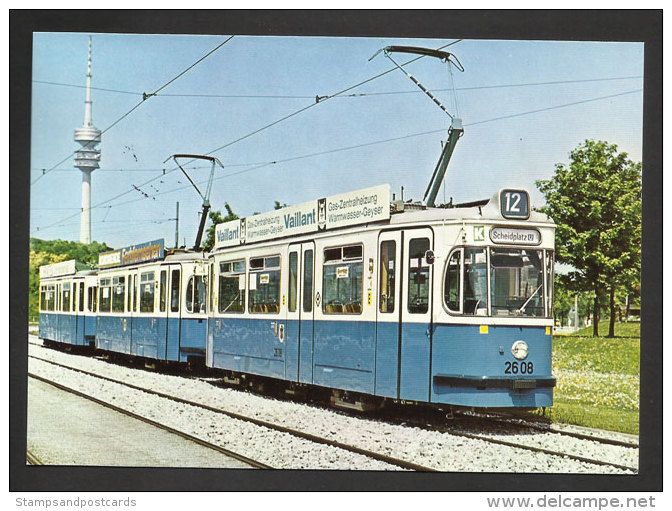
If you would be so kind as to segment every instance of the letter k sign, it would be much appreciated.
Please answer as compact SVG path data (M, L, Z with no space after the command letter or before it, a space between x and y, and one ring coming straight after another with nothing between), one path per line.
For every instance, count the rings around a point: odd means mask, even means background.
M474 241L485 241L485 230L484 226L474 226Z

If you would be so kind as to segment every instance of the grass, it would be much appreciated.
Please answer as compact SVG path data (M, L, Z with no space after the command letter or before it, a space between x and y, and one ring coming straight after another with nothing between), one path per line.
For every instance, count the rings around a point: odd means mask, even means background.
M615 338L591 337L592 328L581 330L570 336L555 336L553 340L553 372L557 379L553 407L545 414L555 421L634 434L639 433L639 347L640 323L616 323ZM604 334L608 333L608 322L604 327ZM603 334L602 324L598 333Z

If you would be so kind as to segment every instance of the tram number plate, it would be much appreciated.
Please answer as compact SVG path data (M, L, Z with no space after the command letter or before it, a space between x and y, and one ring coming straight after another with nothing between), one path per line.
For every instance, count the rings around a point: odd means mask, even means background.
M505 374L533 374L534 370L533 362L523 362L513 361L515 362L505 361Z

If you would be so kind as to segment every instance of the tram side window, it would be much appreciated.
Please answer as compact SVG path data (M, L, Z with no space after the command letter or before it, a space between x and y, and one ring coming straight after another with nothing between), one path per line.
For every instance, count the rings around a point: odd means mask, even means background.
M98 290L97 286L92 286L88 288L88 310L91 312L96 312L97 310L97 292Z
M52 284L51 286L42 286L41 299L41 310L46 311L55 311L55 288Z
M112 302L112 312L124 312L125 286L125 277L121 276L119 277L113 277Z
M324 254L323 277L323 312L329 314L362 314L363 270L363 249L362 245L347 246L325 249Z
M429 305L429 265L426 264L425 258L425 254L429 249L430 243L428 238L419 238L410 240L409 246L408 299L408 309L409 313L427 313Z
M203 276L192 276L189 280L186 293L186 307L188 312L193 313L205 313L206 309L207 297L205 280Z
M171 298L171 312L178 312L180 305L180 269L176 269L171 271L171 290L170 294Z
M288 302L288 312L295 312L297 308L298 279L298 252L291 252L289 255L289 279Z
M160 294L159 307L160 312L166 312L166 303L167 281L167 271L163 270L160 274L160 291L159 289ZM153 311L153 303L152 305L152 313Z
M312 312L313 296L313 250L309 249L304 252L304 264L303 287L303 312Z
M392 313L395 309L395 291L396 253L396 241L382 241L380 249L380 272L379 295L379 309L381 313Z
M133 290L134 290L133 294L132 311L137 312L138 289L138 287L137 274L136 274L134 275L133 276Z
M100 291L99 308L100 312L110 312L111 308L112 292L112 283L111 278L100 278Z
M84 290L84 282L80 282L79 287L79 311L82 312L84 311L84 299L85 295Z
M467 315L487 315L487 302L488 298L487 287L487 269L486 248L468 248L464 250L463 280L464 284L464 304L463 313Z
M248 308L250 313L278 313L280 310L280 285L281 281L280 268L280 256L250 258L249 288L249 303Z
M245 260L240 261L226 262L220 263L218 309L220 313L244 313L246 293L245 284Z
M70 283L64 283L62 286L61 307L61 311L65 312L69 312L71 308L71 287Z
M132 310L133 291L132 280L132 276L133 275L129 274L128 277L127 295L126 304L126 312L131 312L133 309Z
M39 311L43 311L47 310L46 307L45 295L46 291L46 286L40 286Z
M453 312L460 312L460 294L461 252L459 249L450 256L446 270L444 289L444 299L446 307Z
M546 271L547 293L547 309L546 313L547 317L553 317L553 299L554 277L554 255L553 251L545 251L546 263Z
M147 312L151 313L154 312L155 291L154 272L145 272L140 275L140 312Z

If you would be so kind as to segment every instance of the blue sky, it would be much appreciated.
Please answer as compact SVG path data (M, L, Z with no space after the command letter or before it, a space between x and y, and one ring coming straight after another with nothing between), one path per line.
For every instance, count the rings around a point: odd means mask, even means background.
M103 133L101 167L92 177L92 239L117 247L165 237L167 246L174 245L175 202L180 201L180 243L193 244L202 200L172 163L162 163L174 153L213 154L226 166L217 170L211 198L213 208L222 210L226 201L240 217L271 210L275 200L291 204L388 182L396 194L404 185L406 198L421 199L440 153L450 119L397 70L237 142L262 127L314 103L316 95L328 96L392 68L392 63L382 55L368 60L378 49L390 45L441 47L455 40L237 36ZM445 196L459 202L489 197L502 187L522 187L531 191L533 206L542 200L533 182L551 177L556 163L567 162L570 151L587 138L614 142L635 161L641 161L642 129L643 43L559 42L462 40L449 48L465 66L465 73L453 72L458 108L449 89L451 84L446 64L426 57L406 68L456 113L458 109L466 128L446 173ZM74 168L71 153L77 149L72 132L83 123L89 33L39 33L34 35L31 134L31 237L78 240L82 174ZM225 40L226 36L93 34L93 122L103 131L141 101L143 92L154 92ZM189 168L194 181L206 181L210 169ZM403 63L411 57L398 54L394 59Z

